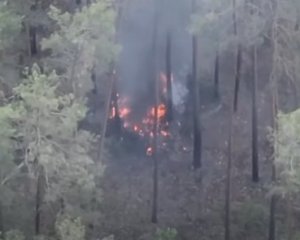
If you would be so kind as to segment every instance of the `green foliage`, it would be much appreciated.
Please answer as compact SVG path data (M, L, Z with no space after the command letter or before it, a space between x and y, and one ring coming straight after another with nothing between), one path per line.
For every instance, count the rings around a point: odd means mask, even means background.
M8 7L6 2L0 2L0 50L2 50L8 47L15 39L17 35L20 31L21 29L21 25L22 17L16 14L13 10Z
M16 137L21 140L24 151L24 160L30 173L35 177L37 166L44 166L47 190L47 200L54 201L60 196L65 196L66 200L74 196L73 192L80 194L80 191L93 189L94 185L94 178L101 172L89 156L90 149L95 140L91 134L85 131L77 131L77 123L85 116L86 108L83 103L76 100L72 94L58 95L59 78L54 72L48 75L42 73L36 64L32 69L32 73L28 75L24 82L14 89L16 97L9 105L0 108L0 125L7 126L6 130L1 130L0 135L3 140L9 142L12 134Z
M168 228L164 229L158 229L156 235L155 240L175 240L177 236L177 230L173 228Z
M237 207L237 205L233 210L233 218L235 233L237 234L238 238L242 238L247 235L250 236L256 237L260 236L261 237L265 235L268 221L268 209L264 206L260 204L254 203L249 201L249 202L242 203L242 204Z
M42 41L42 49L51 49L51 58L48 59L47 63L50 68L58 69L64 73L63 77L68 83L70 89L70 85L77 96L84 96L87 91L90 90L92 86L90 78L91 74L91 70L94 66L100 74L107 71L110 63L114 60L118 51L118 48L114 41L115 31L115 21L116 15L112 5L112 1L98 0L90 5L86 6L72 14L67 12L63 13L52 5L49 15L51 19L55 21L57 25L57 29L49 38Z
M80 219L78 218L74 219L69 216L59 216L57 220L55 225L56 233L57 235L59 240L84 240L85 238L85 228Z
M299 149L300 135L300 109L295 111L287 114L280 113L278 117L278 131L276 132L274 137L277 151L276 160L277 165L280 170L280 184L282 191L295 192L299 192L300 188L300 153Z
M9 231L4 233L4 237L3 240L25 240L25 238L23 234L23 233L18 230L11 230ZM0 238L1 240L3 239L1 238Z

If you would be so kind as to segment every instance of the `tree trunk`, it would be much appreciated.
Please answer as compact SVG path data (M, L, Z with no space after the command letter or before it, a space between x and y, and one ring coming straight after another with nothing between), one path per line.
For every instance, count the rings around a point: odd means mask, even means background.
M237 49L236 64L235 80L234 95L234 112L236 112L238 108L238 99L240 84L241 67L242 59L242 51L241 44L239 44Z
M0 202L0 239L3 239L1 237L4 235L2 235L4 232L4 223L3 219L4 221L3 216L3 206L1 200Z
M41 234L41 208L43 199L45 182L44 181L44 171L42 166L39 166L37 180L36 197L35 216L35 234L36 236Z
M157 139L159 119L158 118L159 91L159 85L157 77L157 53L156 55L157 48L157 37L159 17L160 16L159 11L159 2L156 0L155 4L154 24L152 44L153 55L152 64L154 92L154 98L155 108L154 115L153 138L153 144L152 148L153 152L152 157L154 165L153 168L153 193L152 206L151 221L152 223L156 223L158 222L158 218L157 214L158 210L158 139Z
M157 223L158 219L157 218L157 209L158 189L158 138L157 140L158 126L159 123L158 118L158 114L159 94L159 85L157 80L155 77L155 107L154 120L153 139L153 152L152 156L154 164L153 175L153 200L152 211L152 215L151 219L152 223Z
M117 84L116 74L113 74L112 77L114 77L113 83L114 83L112 95L112 107L114 107L115 111L115 115L113 121L114 121L113 128L114 128L113 131L116 137L120 137L121 135L122 130L122 126L119 109L118 97L118 93L116 84Z
M275 240L276 238L276 217L275 219L276 213L277 201L277 197L276 193L273 193L271 197L270 206L269 227L269 233L268 240ZM273 131L277 132L277 125L276 120L278 111L277 92L277 87L276 82L274 88L273 86L272 97L272 123ZM272 162L272 182L276 184L276 166L275 164L276 148L274 144L272 146L272 154L271 158Z
M224 219L225 234L224 239L226 240L230 240L231 238L231 178L232 158L232 138L233 118L233 109L232 109L230 114L229 125L228 148L228 156L227 169L226 176L227 174L226 180L225 199L225 221Z
M271 198L270 206L270 210L269 227L269 235L268 240L275 240L276 238L276 230L275 213L276 209L277 197L273 194Z
M217 50L216 53L215 63L214 76L214 96L217 100L219 97L219 50Z
M202 150L202 136L200 122L200 106L199 108L200 103L199 88L199 83L197 77L197 40L196 36L193 36L192 40L193 48L193 70L192 68L193 88L193 132L194 136L193 145L193 165L194 169L198 169L200 168L202 164L201 160Z
M113 93L113 89L115 78L113 75L115 74L114 67L113 63L110 71L111 77L109 83L108 94L106 100L105 111L104 115L102 131L101 132L101 136L100 140L99 145L97 156L98 161L101 162L102 160L102 155L105 139L107 128L107 126L109 118L111 102Z
M292 240L293 238L292 230L293 228L293 224L292 207L292 196L290 192L288 193L287 194L287 198L286 196L287 204L287 240Z
M173 109L172 90L172 67L171 58L172 40L171 33L169 32L167 33L166 50L166 67L167 85L167 122L171 122L173 119Z
M238 108L238 98L239 92L240 78L241 72L242 54L242 47L240 43L238 43L237 50L236 60L235 69L235 79L234 96L234 100L233 104L234 108L234 112L236 112ZM232 0L233 10L233 28L234 34L238 41L238 32L236 10L236 0Z
M253 75L252 94L252 179L255 183L259 181L259 177L258 150L258 141L257 112L257 104L256 100L257 96L256 97L257 87L257 50L255 44L252 48L252 65L253 69L252 71Z
M38 52L37 47L36 31L36 27L31 26L29 27L30 41L30 46L31 56L35 56L37 53Z
M197 60L198 47L197 36L193 34L192 39L192 71L193 93L193 133L194 137L193 142L193 165L194 169L198 169L200 168L202 164L201 160L202 154L202 135L201 131L200 114L200 103L199 88L200 90L199 83L197 73L198 69L197 68L198 61ZM195 13L196 9L196 0L193 0L192 5L192 9Z

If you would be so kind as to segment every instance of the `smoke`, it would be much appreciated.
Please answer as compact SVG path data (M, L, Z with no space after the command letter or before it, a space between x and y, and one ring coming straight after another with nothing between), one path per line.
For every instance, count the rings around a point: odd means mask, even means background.
M175 0L131 0L125 10L121 21L119 38L122 49L118 65L119 77L118 85L120 93L130 97L133 105L149 105L149 102L153 96L153 70L152 66L153 58L156 55L157 57L158 72L165 72L166 44L167 32L170 31L172 38L172 72L174 77L173 88L173 97L176 108L180 108L187 93L186 84L186 76L191 68L191 37L188 31L188 25L190 21L191 5L190 1ZM159 5L157 43L156 53L157 54L153 54L153 35L155 19L155 8L156 1Z

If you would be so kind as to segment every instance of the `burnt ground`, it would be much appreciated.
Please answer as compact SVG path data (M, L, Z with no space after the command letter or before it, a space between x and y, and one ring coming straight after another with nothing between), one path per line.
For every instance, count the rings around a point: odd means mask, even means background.
M179 238L185 240L212 239L216 240L223 239L223 218L226 164L228 157L227 143L228 137L228 125L233 88L233 61L227 61L234 58L232 53L226 53L221 57L220 82L220 89L221 101L220 106L211 105L202 106L207 109L202 115L203 143L202 169L196 172L191 169L192 155L192 140L189 134L183 134L178 127L174 127L172 141L161 153L159 159L159 209L158 213L159 221L157 226L150 223L150 218L152 195L152 179L153 163L151 158L135 152L137 145L129 151L121 151L118 155L107 158L105 175L101 184L103 188L102 214L99 220L99 234L105 236L113 234L119 239L151 239L156 227L173 227L177 229ZM260 182L255 184L251 180L251 121L250 68L249 64L245 58L239 98L239 110L234 118L233 139L232 199L232 225L233 239L265 239L268 231L268 193L270 188L271 172L271 162L268 149L268 129L271 118L271 105L268 78L270 68L269 49L265 47L259 50L258 75L258 98L259 146ZM279 223L279 230L284 228L284 224ZM211 76L204 81L213 81ZM185 131L192 131L187 126Z

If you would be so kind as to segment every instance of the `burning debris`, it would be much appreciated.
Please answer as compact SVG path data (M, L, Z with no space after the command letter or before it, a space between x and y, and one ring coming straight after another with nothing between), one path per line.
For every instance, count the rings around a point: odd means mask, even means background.
M166 103L167 87L167 78L165 74L161 72L160 77L160 94L161 98L160 103L156 106L149 106L146 110L142 118L138 120L135 119L135 110L131 106L130 102L130 98L126 96L121 96L116 91L115 96L112 100L111 104L110 121L119 121L121 125L121 128L134 133L143 138L149 143L146 149L146 155L150 157L153 153L152 140L154 136L155 113L157 108L158 135L162 139L163 143L160 145L163 147L167 146L166 141L171 135L169 128L169 123L167 120L167 113L168 111Z

